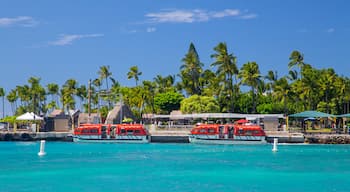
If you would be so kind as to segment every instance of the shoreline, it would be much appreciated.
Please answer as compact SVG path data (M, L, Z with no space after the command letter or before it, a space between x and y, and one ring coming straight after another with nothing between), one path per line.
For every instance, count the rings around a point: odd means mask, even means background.
M288 143L292 144L295 143L318 144L350 144L350 135L344 134L308 134L304 135L300 133L274 132L270 133L267 133L266 139L268 143L272 143L274 138L278 138L279 143ZM0 132L0 141L36 141L43 140L52 141L73 142L72 136L72 132L42 132L36 133L23 131L14 133L12 132ZM156 143L188 143L188 134L183 131L178 132L176 131L151 131L151 142Z

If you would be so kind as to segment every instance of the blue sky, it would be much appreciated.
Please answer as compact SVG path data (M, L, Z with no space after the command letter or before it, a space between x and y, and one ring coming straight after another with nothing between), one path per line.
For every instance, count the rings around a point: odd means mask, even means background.
M109 65L114 76L122 85L131 86L135 84L134 80L128 80L126 74L131 66L137 65L142 73L141 80L152 80L157 74L166 75L178 73L181 61L188 49L190 42L194 43L202 61L207 69L213 61L210 57L215 46L220 42L227 42L229 51L238 56L238 67L249 61L255 61L259 64L261 73L265 74L269 70L277 70L280 77L288 72L287 66L289 54L294 50L298 50L305 54L305 62L317 68L333 67L338 74L349 76L350 70L347 57L350 43L350 14L348 10L350 1L344 0L324 0L318 1L306 0L216 0L188 0L168 1L164 0L92 1L77 0L73 1L68 0L52 1L38 0L34 1L0 0L0 64L1 68L0 85L8 92L17 85L26 84L29 77L33 76L40 77L43 85L53 82L62 85L68 78L75 78L82 84L87 84L88 80L96 78L99 66Z

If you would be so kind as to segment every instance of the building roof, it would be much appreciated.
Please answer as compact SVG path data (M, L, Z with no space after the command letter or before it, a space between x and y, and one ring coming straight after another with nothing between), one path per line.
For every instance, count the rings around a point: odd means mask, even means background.
M290 115L287 117L299 117L308 118L312 117L315 118L330 117L334 117L334 115L330 114L317 111L305 111L303 112L302 112Z

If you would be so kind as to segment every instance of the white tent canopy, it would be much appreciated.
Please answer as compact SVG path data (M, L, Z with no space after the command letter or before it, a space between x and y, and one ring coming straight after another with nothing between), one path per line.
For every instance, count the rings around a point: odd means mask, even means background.
M28 112L26 113L21 115L16 118L16 120L43 120L43 118L37 115L32 112Z

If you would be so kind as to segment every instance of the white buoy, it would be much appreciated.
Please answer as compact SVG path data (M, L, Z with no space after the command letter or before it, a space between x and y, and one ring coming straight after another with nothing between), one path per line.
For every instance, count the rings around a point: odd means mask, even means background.
M274 138L273 149L272 150L273 152L277 152L278 151L277 146L278 142L278 138Z
M45 140L41 140L40 145L40 150L38 154L39 156L43 156L46 155L45 150Z

